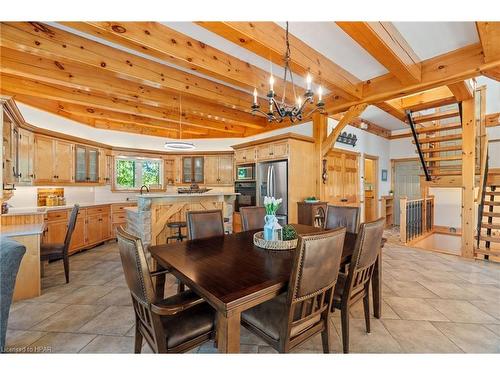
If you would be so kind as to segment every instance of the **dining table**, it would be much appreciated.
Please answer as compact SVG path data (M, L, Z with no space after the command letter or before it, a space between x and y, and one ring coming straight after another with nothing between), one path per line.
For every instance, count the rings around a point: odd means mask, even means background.
M252 230L227 235L160 245L150 246L149 250L159 269L169 270L172 274L210 304L216 312L217 346L219 353L239 353L240 345L240 321L242 312L273 298L286 291L292 270L293 250L280 251L263 249L254 245L253 236L259 230ZM380 249L372 279L374 314L376 318L381 318L381 296L382 252ZM346 233L343 250L341 264L347 265L354 251L357 235L352 233ZM306 225L292 224L299 236L321 232L325 229ZM381 244L382 249L385 240Z

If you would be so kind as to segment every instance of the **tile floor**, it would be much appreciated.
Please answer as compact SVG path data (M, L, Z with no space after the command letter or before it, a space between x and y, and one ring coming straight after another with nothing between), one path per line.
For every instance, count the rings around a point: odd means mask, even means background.
M455 256L435 253L400 246L390 239L384 249L383 268L383 315L381 320L372 318L372 333L366 334L364 326L362 302L355 306L351 313L351 353L500 353L500 264L478 261L468 261ZM124 279L116 243L111 242L71 257L71 282L65 285L62 265L59 261L46 266L46 275L43 279L43 292L40 297L15 303L11 309L7 335L7 348L9 352L133 353L134 316L129 293ZM247 353L276 353L266 343L242 327L241 338L241 351ZM337 311L332 317L332 352L341 353L341 329L339 315ZM323 353L319 335L294 351L298 353ZM192 351L200 353L216 353L213 343L208 343ZM175 292L175 279L169 278L167 292ZM146 343L142 352L151 352Z

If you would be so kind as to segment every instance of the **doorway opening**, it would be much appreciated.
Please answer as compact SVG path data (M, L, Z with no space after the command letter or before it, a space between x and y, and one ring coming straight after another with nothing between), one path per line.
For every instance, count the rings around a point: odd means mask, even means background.
M377 219L379 214L378 209L378 157L365 154L364 157L363 189L364 195L364 212L365 222L373 221Z

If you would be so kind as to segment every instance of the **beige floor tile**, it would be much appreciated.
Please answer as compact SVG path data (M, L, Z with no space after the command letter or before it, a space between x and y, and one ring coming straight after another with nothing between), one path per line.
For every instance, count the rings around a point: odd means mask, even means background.
M467 301L459 300L435 299L427 299L427 302L447 317L450 321L464 323L495 323L498 321L477 307Z
M135 317L132 307L122 306L108 306L106 309L82 326L78 331L84 333L91 333L109 335L125 335L135 323Z
M38 297L26 300L28 302L39 302L37 303L46 302L56 302L63 297L75 291L79 287L72 284L64 284L48 288L42 289L42 294Z
M25 330L29 329L38 323L63 310L68 305L59 303L27 303L18 308L10 311L8 323L8 328L15 329Z
M134 353L134 338L123 336L107 336L99 335L80 351L80 353Z
M454 323L446 322L436 322L432 323L436 327L452 341L464 351L468 353L500 353L500 337L481 325L477 324Z
M489 301L496 302L500 301L500 285L494 285L486 284L482 285L467 283L462 284L457 284L457 286L465 290L471 294L474 298L469 298L469 300L475 300L480 299Z
M399 268L395 269L393 268L389 268L382 271L392 276L395 280L404 281L417 281L421 279L423 277L421 273L417 271L407 268L408 269L403 268L403 269Z
M425 321L395 320L383 320L383 324L389 332L401 346L403 352L408 353L461 353L462 351L437 329L429 322Z
M132 300L130 291L128 287L125 286L121 287L115 287L108 293L94 302L97 304L110 305L121 306L128 306L132 305Z
M73 304L94 304L99 299L112 291L114 287L108 286L82 286L70 294L63 297L56 302L62 303Z
M478 308L492 316L498 320L500 320L500 300L496 301L480 300L471 300L473 301L468 301Z
M113 279L105 284L104 285L104 286L117 287L125 287L127 286L125 278L123 274L122 274Z
M391 297L387 297L385 300L390 307L404 320L419 320L442 321L449 321L446 317L426 302L426 300L419 298Z
M45 335L34 343L33 342L32 346L40 348L41 352L46 353L77 353L97 336L94 335L69 333L54 333L52 332Z
M401 352L402 348L386 329L380 320L376 319L371 321L371 333L366 333L365 323L364 319L350 319L349 333L350 353L397 353ZM342 338L342 331L340 322L334 319L334 324L339 338Z
M461 282L465 281L457 276L457 272L446 272L436 271L424 270L419 272L423 276L416 281L424 280L422 281L435 282Z
M437 296L417 282L415 281L400 281L396 280L391 282L389 286L394 292L397 296L401 297L420 298L436 298Z
M420 280L419 283L441 298L448 299L461 299L466 300L477 299L476 294L454 283L446 282L436 282L432 281Z
M79 328L92 319L105 309L106 306L88 305L71 305L33 327L34 330L54 332L68 332L72 333L77 332Z
M263 346L258 346L258 353L261 354L278 354L278 352L273 348L269 346L261 345Z
M241 327L240 332L240 343L244 344L263 345L267 345L267 343L262 339L258 336L254 334L244 327Z
M473 284L493 284L498 285L500 282L500 275L499 273L499 278L494 278L496 277L489 276L482 272L457 272L456 274L457 276L465 281L469 282Z
M485 327L489 329L493 332L498 336L500 337L500 324L484 324Z
M47 334L46 332L34 331L14 330L8 329L6 333L6 353L23 353L28 352L31 345L43 336Z

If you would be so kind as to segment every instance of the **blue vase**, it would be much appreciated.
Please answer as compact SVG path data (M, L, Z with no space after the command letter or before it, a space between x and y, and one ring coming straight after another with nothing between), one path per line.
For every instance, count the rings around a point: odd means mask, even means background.
M274 215L266 215L264 219L265 219L264 232L264 240L270 241L271 240L275 240L275 235L274 231L275 225L278 221L277 217Z

